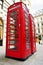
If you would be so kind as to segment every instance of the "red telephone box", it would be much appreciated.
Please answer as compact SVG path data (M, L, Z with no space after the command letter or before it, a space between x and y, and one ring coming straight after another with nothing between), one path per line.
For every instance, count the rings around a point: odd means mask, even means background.
M7 25L6 38L6 57L9 57L23 60L27 58L27 57L31 55L31 49L30 36L30 28L28 16L29 16L29 12L25 4L21 2L17 2L19 3L16 3L12 5L8 8L7 17Z
M31 53L32 53L36 52L36 48L35 37L35 28L34 19L32 15L30 14L29 13L29 17L30 25L30 35L31 47Z

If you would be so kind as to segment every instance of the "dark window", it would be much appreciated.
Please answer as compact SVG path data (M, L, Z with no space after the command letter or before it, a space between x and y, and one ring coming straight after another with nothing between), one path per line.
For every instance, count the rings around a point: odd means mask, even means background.
M42 21L42 16L41 19Z
M39 23L38 26L39 28Z
M40 29L38 29L38 33L40 33Z
M42 25L43 27L43 22Z
M38 36L39 40L41 40L41 35Z

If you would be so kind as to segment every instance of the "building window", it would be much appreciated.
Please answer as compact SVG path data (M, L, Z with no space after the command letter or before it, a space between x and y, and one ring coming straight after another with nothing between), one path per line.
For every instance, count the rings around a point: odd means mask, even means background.
M39 23L38 26L39 28Z
M42 41L43 39L43 34L42 36Z
M43 27L42 29L42 34L43 32Z
M43 26L43 22L41 25Z
M41 40L41 35L38 36L39 40Z
M42 21L42 16L41 19Z
M38 33L40 33L40 29L38 29Z

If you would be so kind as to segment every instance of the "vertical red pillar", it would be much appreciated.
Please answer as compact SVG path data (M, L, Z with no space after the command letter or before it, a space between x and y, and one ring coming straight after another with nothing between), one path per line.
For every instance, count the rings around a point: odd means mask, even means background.
M29 17L30 25L30 35L31 47L31 53L34 53L36 51L36 47L35 38L35 28L34 19L32 15L30 14L29 13Z

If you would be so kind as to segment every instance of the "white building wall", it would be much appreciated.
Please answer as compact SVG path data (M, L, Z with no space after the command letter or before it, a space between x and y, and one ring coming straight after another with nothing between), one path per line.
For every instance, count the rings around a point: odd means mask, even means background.
M42 22L43 24L43 14L35 17L34 16L36 28L36 34L41 35L41 40L43 40L43 30L42 32L43 27ZM38 31L38 28L40 30L40 34ZM41 19L42 17L42 21ZM38 26L39 23L39 27Z
M3 20L3 23L4 23L4 27L3 27L3 46L5 46L6 45L6 23L7 23L7 9L10 6L9 4L13 4L13 1L12 0L8 0L8 1L7 0L6 1L4 1L4 3L3 3L3 9L1 9L1 5L0 5L0 17L2 17ZM9 2L9 4L7 2ZM1 13L1 12L3 12ZM7 1L7 2L6 1ZM10 1L10 2L9 2Z

